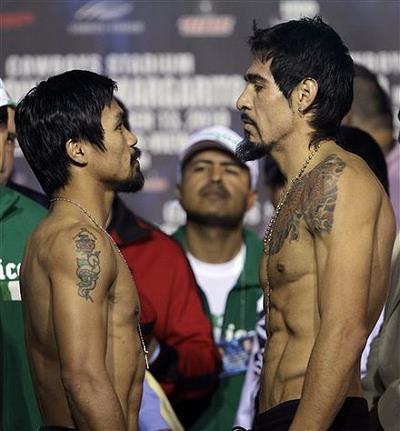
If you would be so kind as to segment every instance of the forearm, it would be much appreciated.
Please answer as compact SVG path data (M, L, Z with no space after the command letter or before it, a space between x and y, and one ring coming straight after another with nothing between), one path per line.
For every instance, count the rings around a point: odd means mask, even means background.
M306 372L300 403L294 419L290 427L290 431L316 430L320 431L328 429L343 403L348 391L350 383L354 375L360 354L362 350L364 337L360 331L351 333L341 330L336 331L320 331L315 343Z
M97 378L90 378L79 376L79 377L68 379L63 379L64 386L72 417L77 427L81 431L106 431L111 429L117 431L126 431L127 427L122 408L119 400L108 378L101 379Z

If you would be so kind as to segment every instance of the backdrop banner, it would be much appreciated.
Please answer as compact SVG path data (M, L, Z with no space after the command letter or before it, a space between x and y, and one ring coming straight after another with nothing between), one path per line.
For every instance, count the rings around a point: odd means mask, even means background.
M139 138L139 146L143 151L141 164L146 180L144 190L134 195L124 195L123 199L134 211L169 232L184 220L183 213L175 199L177 150L194 130L211 125L226 125L243 134L242 126L234 103L244 87L243 76L251 60L247 40L251 33L254 18L260 28L303 16L320 15L337 30L351 51L353 59L377 73L382 84L391 95L396 113L400 105L400 2L393 0L325 1L321 0L243 1L164 1L104 1L100 0L86 1L71 0L45 1L3 1L0 14L1 36L0 76L4 78L6 87L14 99L18 100L39 81L71 69L85 69L109 76L118 82L118 94L129 110L132 129ZM261 176L258 184L259 198L256 205L247 214L246 223L261 234L272 211ZM13 180L39 190L39 186L18 148Z

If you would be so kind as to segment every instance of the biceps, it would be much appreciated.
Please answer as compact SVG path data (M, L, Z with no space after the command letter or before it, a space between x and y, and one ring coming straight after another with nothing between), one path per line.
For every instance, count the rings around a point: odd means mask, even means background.
M107 299L106 294L107 290L101 277L96 282L97 293L91 301L79 292L79 281L73 273L72 277L64 276L56 276L52 281L52 293L51 312L53 320L55 335L61 366L72 367L100 359L104 359L107 335Z
M317 252L318 290L321 315L325 314L335 320L342 318L365 319L366 315L371 275L373 240L374 235L368 228L351 235L328 240Z

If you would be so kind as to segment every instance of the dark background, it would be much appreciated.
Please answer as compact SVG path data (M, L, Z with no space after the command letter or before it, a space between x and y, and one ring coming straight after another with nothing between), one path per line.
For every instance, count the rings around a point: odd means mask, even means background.
M398 110L400 103L400 2L379 0L339 1L322 0L250 1L92 1L2 1L0 13L0 48L1 54L0 73L12 97L17 100L38 82L52 75L74 68L87 69L110 76L119 83L119 95L131 112L130 119L132 128L139 137L139 145L144 152L141 163L146 179L145 190L135 195L124 195L124 199L133 210L170 232L182 220L183 214L174 198L177 150L189 133L198 128L216 124L225 124L242 134L239 116L235 109L235 101L243 87L242 77L250 61L247 39L251 32L253 18L261 28L304 16L320 15L337 30L349 48L355 60L365 65L378 74L381 82L391 94L394 108ZM259 201L246 217L246 223L261 233L272 210L265 193L261 177L258 185ZM17 148L14 180L34 188L41 189Z

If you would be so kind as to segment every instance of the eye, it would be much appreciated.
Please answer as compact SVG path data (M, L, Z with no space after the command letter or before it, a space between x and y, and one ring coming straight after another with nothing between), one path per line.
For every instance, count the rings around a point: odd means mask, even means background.
M263 88L263 86L256 84L254 84L254 88L256 93L259 93Z
M193 172L202 172L206 170L206 166L204 165L195 165L192 169Z
M237 168L233 167L227 167L226 169L225 167L225 172L229 174L237 176L238 174L239 176L239 170Z

